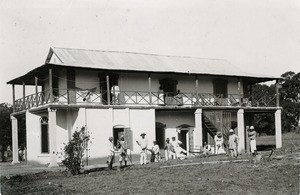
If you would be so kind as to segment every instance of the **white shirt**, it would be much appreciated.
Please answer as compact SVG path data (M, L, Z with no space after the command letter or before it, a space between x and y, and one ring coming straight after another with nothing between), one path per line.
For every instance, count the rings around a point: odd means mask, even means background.
M146 149L148 145L148 141L147 138L143 138L145 139L141 138L138 142L142 150Z

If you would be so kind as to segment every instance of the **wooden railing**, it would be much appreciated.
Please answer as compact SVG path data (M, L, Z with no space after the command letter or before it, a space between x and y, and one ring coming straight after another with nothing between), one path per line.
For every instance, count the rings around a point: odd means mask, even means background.
M20 111L50 103L65 104L98 104L107 105L110 103L110 105L141 105L148 106L146 105L169 106L179 106L202 107L236 106L249 107L276 107L276 96L271 96L260 94L254 94L246 98L238 94L218 95L207 93L192 93L186 92L174 95L174 93L162 92L130 91L116 91L110 95L110 101L107 98L107 91L103 90L91 90L69 89L53 89L54 98L50 102L50 95L49 91L40 92L36 94L32 94L20 99L15 100L15 110Z

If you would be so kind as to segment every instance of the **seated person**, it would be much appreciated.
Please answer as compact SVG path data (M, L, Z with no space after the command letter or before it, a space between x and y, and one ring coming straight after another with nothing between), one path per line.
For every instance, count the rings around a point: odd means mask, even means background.
M186 158L187 156L187 151L185 150L181 147L182 143L181 141L178 141L178 144L176 148L175 146L175 152L178 159L182 160Z
M206 157L212 154L212 151L210 145L208 145L205 141L204 143L203 152L203 156Z
M179 105L183 105L183 98L181 93L180 90L178 90L176 96L175 95L176 101L176 103Z

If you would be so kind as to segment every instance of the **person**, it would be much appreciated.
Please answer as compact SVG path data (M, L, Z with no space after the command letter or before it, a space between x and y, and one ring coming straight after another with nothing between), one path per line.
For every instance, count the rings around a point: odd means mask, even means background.
M237 135L235 133L234 135L234 130L232 129L230 129L229 134L228 143L228 147L230 154L231 158L233 157L237 158L237 154L238 140L239 140Z
M256 132L254 128L254 126L250 126L250 131L248 133L248 137L250 141L250 151L254 157L255 156L257 155L256 140Z
M211 148L210 145L207 144L207 142L204 142L203 151L203 156L206 157L212 154Z
M177 103L179 106L182 105L183 105L183 98L181 93L180 90L178 90L176 96L175 95Z
M176 141L176 137L172 137L171 146L170 152L171 150L170 157L172 159L176 159L177 158L176 153L176 149L178 146L178 141Z
M164 105L165 103L165 95L163 90L161 86L159 87L158 96L158 104L160 105Z
M224 154L225 152L223 146L223 142L224 142L222 133L219 131L218 131L215 136L214 139L216 147L216 151L215 154Z
M139 146L141 147L140 158L140 164L142 165L147 164L147 151L148 141L146 137L145 139L145 135L147 134L143 133L139 136L141 136L141 139L138 141L136 141Z
M109 137L108 141L109 140L107 147L108 147L108 157L106 162L110 171L112 169L113 161L114 163L115 152L115 148L113 142L113 137Z
M124 137L125 136L121 135L117 143L117 148L118 148L120 153L119 154L119 158L120 168L122 167L122 163L124 160L125 166L126 168L128 159L127 151L128 147L127 143L124 139Z
M187 156L187 151L185 150L181 147L182 143L183 142L179 141L178 140L177 145L175 148L175 153L177 158L181 160L185 159Z
M156 141L153 141L153 146L151 150L151 162L159 162L159 153L160 155L159 147Z
M170 139L168 138L167 137L164 149L165 151L165 160L168 161L169 159L170 157L171 159L171 154L174 152L171 150L175 150L174 149L171 143L170 144Z

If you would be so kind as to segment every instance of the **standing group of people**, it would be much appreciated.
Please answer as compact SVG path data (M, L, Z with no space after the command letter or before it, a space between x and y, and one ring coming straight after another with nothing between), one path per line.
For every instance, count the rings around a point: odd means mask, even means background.
M237 135L235 134L233 129L230 129L229 131L228 144L228 152L231 158L232 157L237 158L238 154L237 150L238 148L239 139ZM256 142L256 132L253 125L249 128L248 137L249 141L250 151L254 157L257 153ZM215 144L215 154L224 154L226 153L223 146L224 146L224 141L222 133L219 131L218 131L214 138ZM209 146L206 142L204 143L203 154L205 156L207 156L213 153L212 152L210 145Z
M129 158L128 157L128 150L129 148L127 143L122 134L117 141L117 145L114 147L113 141L113 137L109 137L108 152L108 157L107 162L109 169L111 169L114 161L115 155L115 151L118 150L119 152L119 159L120 167L122 167L123 161L126 167ZM150 148L148 148L148 141L145 133L142 133L140 139L135 142L140 146L140 164L143 165L148 163L147 158L147 153L149 150L151 154L150 161L153 162L160 162L160 150L158 145L156 141L153 141L153 146ZM181 148L182 142L178 140L173 136L171 141L168 137L166 140L165 147L165 160L174 159L185 159L187 156L187 151ZM237 149L238 149L239 137L235 134L233 129L230 129L229 133L228 142L228 151L231 158L237 158L238 154ZM224 145L224 141L223 136L221 132L217 132L216 136L214 137L215 145L215 154L225 154ZM248 133L248 136L250 144L250 150L254 157L257 153L256 144L256 133L253 126L251 126ZM203 156L209 156L212 152L211 147L205 141L203 149Z

